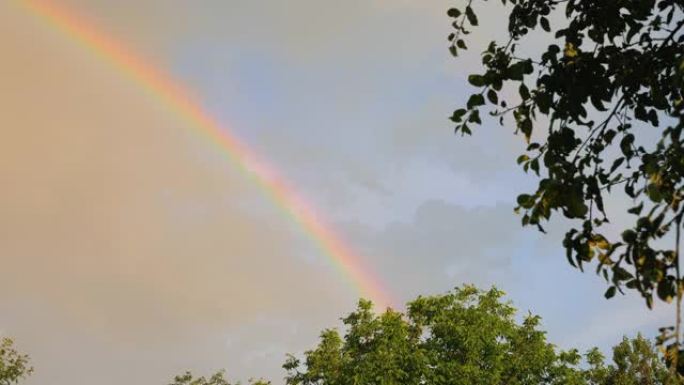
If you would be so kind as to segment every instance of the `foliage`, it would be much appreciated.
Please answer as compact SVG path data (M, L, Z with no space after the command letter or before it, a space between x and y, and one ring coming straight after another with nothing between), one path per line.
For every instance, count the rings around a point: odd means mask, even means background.
M639 335L634 339L623 338L622 342L613 348L613 364L606 366L603 362L603 357L595 348L586 355L589 366L585 373L589 384L614 385L643 385L676 384L678 380L671 376L665 364L652 345L643 336Z
M515 321L516 310L509 304L501 301L503 293L496 289L481 291L471 286L466 286L445 295L419 298L409 303L406 315L390 310L378 315L372 312L371 302L360 301L357 309L342 320L347 330L343 337L334 329L324 330L318 347L306 353L303 361L293 356L289 357L284 366L287 371L286 384L293 385L402 384L487 384L584 384L584 374L577 368L581 357L576 351L558 352L546 340L545 332L538 330L540 318L529 314L521 324Z
M344 336L334 329L323 330L317 347L304 353L304 360L289 355L284 365L287 385L448 385L682 385L681 378L671 374L658 352L651 343L639 335L634 339L625 338L613 349L612 362L607 364L604 357L596 347L583 356L575 349L560 351L546 340L546 333L539 329L540 317L529 314L521 320L512 304L502 301L503 292L495 288L485 291L466 285L444 295L420 297L409 303L405 314L388 309L382 314L373 313L371 301L360 300L356 310L342 319L345 329ZM230 385L221 371L208 378L194 378L189 371L169 385ZM270 385L268 382L250 382L255 385Z
M191 372L188 371L181 375L175 376L174 381L168 385L233 385L225 379L225 375L224 371L219 371L215 373L208 378L203 377L194 377ZM249 384L254 385L270 385L270 382L265 381L261 380L251 381L250 380Z
M468 82L481 90L469 98L464 108L457 109L451 118L456 124L456 132L469 135L473 125L481 124L480 111L489 103L489 111L502 125L504 116L512 115L516 129L527 140L527 150L517 160L526 172L531 171L540 178L536 191L517 196L518 210L523 212L522 223L543 229L542 224L556 212L574 220L563 241L569 263L581 269L586 262L597 261L597 271L611 284L604 295L609 298L624 288L638 290L651 308L655 294L667 303L676 297L681 301L682 282L678 262L678 244L664 247L662 241L678 236L684 208L681 204L684 184L684 104L682 95L684 82L684 3L680 0L626 0L604 1L580 0L501 0L508 9L508 40L501 42L492 41L482 54L482 73L469 75ZM473 1L469 0L464 9L451 8L448 12L455 30L450 36L452 55L466 49L465 36L479 23ZM608 196L624 196L635 203L627 212L636 218L612 236L607 229L609 220L604 202ZM536 42L547 38L551 44L536 55L518 57L519 51L533 52Z
M32 373L33 369L29 364L29 357L16 351L12 340L8 338L0 338L0 385L9 385L18 382Z

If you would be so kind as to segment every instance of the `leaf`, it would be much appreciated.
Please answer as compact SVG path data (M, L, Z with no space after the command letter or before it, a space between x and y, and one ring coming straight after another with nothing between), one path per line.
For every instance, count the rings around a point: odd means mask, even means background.
M485 80L483 76L474 74L472 74L468 76L468 82L472 85L476 87L481 87L485 85Z
M630 133L630 134L625 135L621 141L620 146L621 149L623 154L629 157L631 156L632 152L632 145L634 141L634 135Z
M530 162L530 167L535 173L538 177L540 175L539 170L539 160L537 157Z
M506 75L512 80L522 80L524 75L524 67L523 62L518 62L514 64L507 68Z
M659 124L659 122L657 114L655 109L652 109L647 113L648 119L654 127L657 127Z
M625 159L624 157L619 157L621 158L617 158L613 163L610 170L610 173L612 173L623 163Z
M595 235L592 239L591 243L592 242L594 246L598 248L603 250L607 250L610 248L610 244L605 237L604 237L600 235Z
M535 200L533 196L526 194L522 194L517 197L517 204L526 209L527 209L531 208L534 204Z
M622 281L633 278L633 275L623 268L619 266L614 266L613 269L614 278L618 281Z
M457 109L459 110L455 110L450 119L451 120L456 123L457 123L461 122L462 119L465 114L466 114L467 110L465 109Z
M593 106L599 111L605 111L607 110L598 96L594 95L591 95L590 100Z
M626 230L622 233L622 238L626 243L630 244L635 242L637 237L637 235L635 231L630 229Z
M482 123L479 114L479 110L473 110L470 115L468 121L469 122L480 124Z
M469 22L472 26L478 26L478 21L477 17L470 6L467 6L466 9L466 16Z
M606 299L610 299L615 296L616 292L616 287L614 286L610 286L605 293L604 296Z
M574 44L570 42L567 42L565 46L564 52L564 56L571 59L577 56L578 52Z
M480 94L475 94L471 95L467 103L467 107L468 109L472 109L478 106L481 106L485 104L485 102L484 97Z
M528 100L530 97L530 93L527 87L524 83L521 83L519 89L519 93L523 101Z
M521 120L518 125L521 131L524 135L527 142L529 143L531 136L533 128L532 121L528 118L524 118L526 119Z
M546 32L550 32L550 27L549 22L547 18L542 16L539 21L541 26Z
M650 183L646 188L646 193L647 195L653 202L658 203L662 201L663 200L663 196L661 192L660 188L657 184L653 183Z
M588 210L587 206L582 199L581 195L572 194L570 198L567 202L567 214L569 214L569 218L583 218L587 214Z
M492 89L490 89L487 93L487 99L493 104L497 104L498 102L498 96L497 92Z
M639 215L641 212L643 208L644 204L642 201L638 206L633 207L628 210L628 213L636 215Z
M659 282L657 286L657 294L660 299L668 303L670 303L675 295L676 295L673 281L665 279Z
M450 45L449 48L449 50L452 56L457 57L458 55L456 46L452 45Z
M450 8L447 12L448 17L457 18L462 14L460 10L456 8Z

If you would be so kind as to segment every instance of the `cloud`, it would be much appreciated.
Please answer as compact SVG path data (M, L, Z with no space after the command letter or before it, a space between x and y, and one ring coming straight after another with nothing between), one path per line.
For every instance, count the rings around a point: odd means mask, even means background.
M391 285L391 291L402 295L405 301L420 294L444 292L464 283L475 283L485 287L497 282L503 284L521 277L505 276L516 262L515 257L524 251L531 240L518 225L519 220L512 212L512 206L500 204L493 207L468 208L439 200L431 200L420 205L409 222L395 222L377 230L355 223L350 223L345 226L346 233L351 234L355 244L362 245L362 253L373 261L375 270ZM505 277L505 282L499 281Z

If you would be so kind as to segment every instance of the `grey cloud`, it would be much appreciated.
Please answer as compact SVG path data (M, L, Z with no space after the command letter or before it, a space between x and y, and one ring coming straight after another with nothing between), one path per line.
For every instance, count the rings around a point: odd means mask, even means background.
M467 208L442 201L431 200L424 203L418 208L410 222L394 222L377 231L359 224L347 224L345 228L357 245L362 245L360 251L372 261L374 268L391 286L391 291L402 295L405 300L421 293L441 292L466 282L489 285L500 279L516 262L515 257L522 252L531 239L518 224L519 219L513 214L511 206L502 204L492 207ZM509 276L505 279L520 278Z

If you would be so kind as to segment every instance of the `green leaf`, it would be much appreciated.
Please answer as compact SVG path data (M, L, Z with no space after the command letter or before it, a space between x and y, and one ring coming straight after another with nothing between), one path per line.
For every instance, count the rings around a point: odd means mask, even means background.
M588 207L584 202L581 195L572 194L567 202L567 207L568 213L570 218L582 218L586 215L588 211Z
M657 294L660 299L668 303L670 303L675 295L676 295L674 281L665 279L659 282L657 286Z
M549 22L547 18L542 16L539 21L541 26L546 32L550 32L551 29L550 28Z
M653 183L650 183L646 188L646 193L647 195L653 202L658 203L662 201L663 197L659 186Z
M605 111L607 110L598 96L594 95L591 95L590 100L593 106L599 111Z
M521 83L519 89L519 93L523 101L528 100L530 97L530 93L527 87L524 83Z
M635 242L637 237L637 235L635 231L630 229L626 230L622 233L622 238L626 243L630 244Z
M480 124L482 123L479 114L479 110L473 110L470 115L468 121L469 122Z
M478 21L477 17L470 6L467 6L466 9L466 16L469 22L472 26L476 26L478 25Z
M619 266L615 266L613 269L614 278L618 281L622 281L626 280L634 278L633 277L633 275L623 268Z
M640 214L642 210L644 205L642 201L639 205L633 207L628 210L628 213L636 215L638 215Z
M456 46L452 45L450 45L449 48L449 50L452 56L457 57L458 55L457 49Z
M616 292L616 287L614 286L610 286L607 290L604 295L606 299L610 299L615 296Z
M539 168L539 160L537 157L530 162L530 167L535 173L538 177L540 175Z
M522 194L517 197L517 204L526 209L533 207L535 200L533 196L526 194Z
M521 131L524 135L527 142L530 140L533 128L532 121L528 118L524 118L524 119L518 122L518 126Z
M498 102L498 97L497 92L492 89L489 89L487 93L487 99L493 104L497 104Z
M525 62L521 61L514 64L507 68L506 73L507 76L512 80L519 80L519 81L523 80L523 77L525 73L526 67L526 66Z
M610 170L610 173L612 173L623 163L625 159L624 157L619 157L621 158L617 158L613 163Z
M654 127L657 127L659 124L658 116L655 109L650 109L647 115L648 119Z
M457 123L461 122L462 119L465 114L466 114L467 110L465 109L457 109L459 110L455 110L450 119L454 122Z
M485 104L485 102L484 97L480 94L475 94L471 95L467 103L467 107L468 109L472 109L478 106L481 106Z
M477 87L481 87L485 85L485 80L483 76L475 74L472 74L468 76L468 82L472 85Z
M462 14L460 10L456 8L450 8L447 12L448 17L457 18Z
M639 120L643 121L647 121L648 120L648 116L646 110L642 104L638 104L634 110L634 117Z
M621 141L620 146L622 153L627 156L630 157L632 153L632 146L634 142L634 135L630 133L630 134L625 135Z

